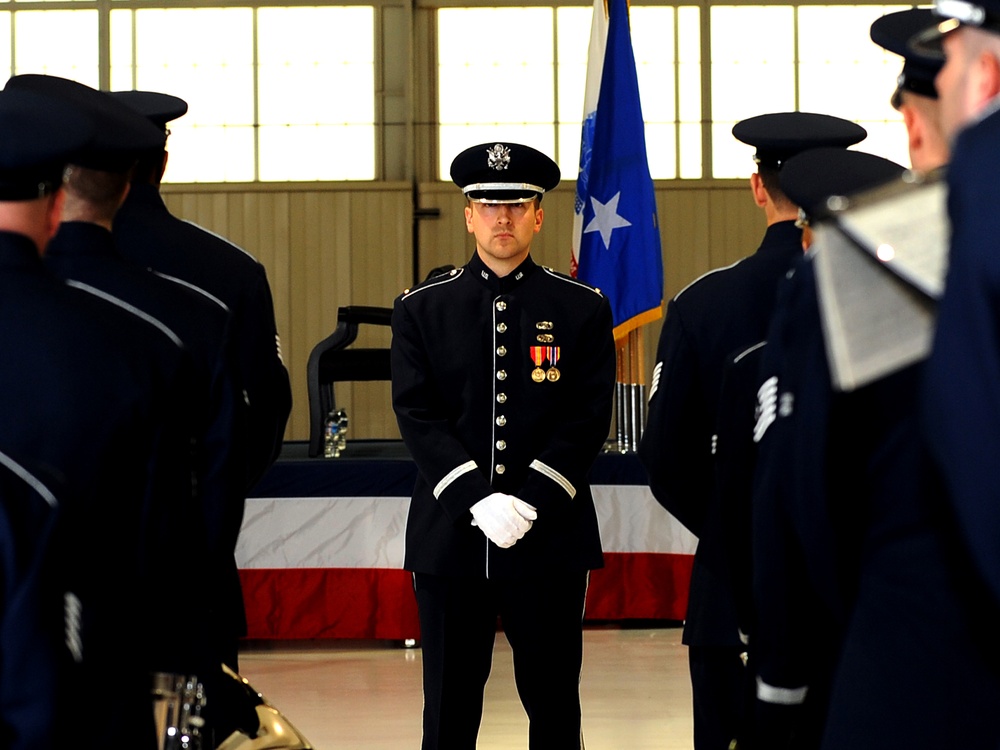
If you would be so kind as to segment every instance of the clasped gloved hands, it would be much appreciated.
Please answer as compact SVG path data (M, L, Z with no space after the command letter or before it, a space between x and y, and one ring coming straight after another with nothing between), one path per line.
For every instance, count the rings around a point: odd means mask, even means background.
M530 530L532 523L538 516L534 507L511 495L500 493L493 493L476 503L470 508L473 518L472 525L477 526L492 541L501 548L510 548Z

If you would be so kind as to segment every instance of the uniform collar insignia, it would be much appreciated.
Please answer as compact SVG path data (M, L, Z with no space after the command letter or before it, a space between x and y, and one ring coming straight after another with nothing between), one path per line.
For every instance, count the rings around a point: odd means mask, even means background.
M537 266L533 259L529 255L513 272L500 279L482 260L477 253L474 253L468 264L470 272L493 292L502 294L510 292L528 280Z

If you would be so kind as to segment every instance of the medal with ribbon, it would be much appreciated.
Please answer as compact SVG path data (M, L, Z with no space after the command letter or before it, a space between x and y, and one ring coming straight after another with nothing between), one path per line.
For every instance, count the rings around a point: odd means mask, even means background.
M542 382L546 379L546 374L541 365L545 358L545 351L546 347L538 346L532 346L530 349L530 355L533 362L536 366L531 373L531 377L534 382Z
M555 382L559 380L561 374L556 365L560 356L560 347L556 346L552 346L548 347L545 347L548 361L550 365L544 376L551 382Z

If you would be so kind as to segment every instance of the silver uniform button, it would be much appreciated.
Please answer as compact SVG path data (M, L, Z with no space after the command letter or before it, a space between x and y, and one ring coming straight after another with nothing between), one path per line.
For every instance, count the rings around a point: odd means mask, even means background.
M506 355L507 351L506 347L502 346L501 346L497 348L496 352L499 357L502 357Z
M502 381L506 379L507 375L507 374L505 370L501 370L497 371L497 379Z
M501 312L505 311L507 306L505 301L500 300L496 304L496 309Z
M507 400L507 395L504 393L499 393L496 398L497 402L502 404L506 402Z
M505 466L502 464L497 464L495 469L497 474L503 474L505 471Z
M505 426L507 421L504 415L500 415L495 420L497 425L501 427Z
M499 440L496 442L496 446L497 450L502 451L506 449L506 444L505 440Z
M503 333L506 332L507 328L506 324L501 322L501 323L497 325L496 329L499 333Z

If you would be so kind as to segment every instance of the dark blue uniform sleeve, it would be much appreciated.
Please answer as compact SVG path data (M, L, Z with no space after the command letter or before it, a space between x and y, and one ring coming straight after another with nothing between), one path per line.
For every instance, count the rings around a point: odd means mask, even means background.
M812 263L804 260L780 287L778 304L761 360L755 438L758 448L752 499L752 539L754 627L750 635L750 657L757 681L757 740L777 748L789 742L818 742L823 708L837 650L834 619L827 603L837 594L823 588L831 580L826 568L833 563L825 487L828 416L830 389L817 304Z
M54 734L58 716L57 702L62 688L63 639L62 592L58 585L53 533L57 517L57 508L52 507L32 488L6 467L10 459L0 453L0 522L0 674L0 746L14 750L25 750L55 746Z
M413 457L422 477L453 522L469 519L468 512L472 505L493 492L490 483L457 438L448 418L448 409L430 379L431 370L419 329L400 297L396 299L392 316L391 368L393 406L402 437Z
M711 424L703 406L705 398L698 375L697 356L686 332L683 317L674 301L669 304L659 342L648 408L647 422L638 453L649 477L650 487L656 500L695 535L700 535L711 490Z
M240 350L243 354L241 365L241 375L248 405L247 470L247 489L252 488L279 455L292 404L291 386L288 373L281 359L272 297L263 266L259 266L256 288L249 293L242 319Z
M996 465L1000 450L1000 254L996 245L1000 227L1000 190L993 167L1000 165L999 146L1000 118L995 114L960 134L948 172L950 220L953 231L945 291L940 304L933 347L926 369L926 384L923 400L924 437L944 477L949 498L955 510L970 553L996 599L1000 601L1000 485L996 480Z
M723 542L718 545L723 565L722 573L731 582L740 632L747 635L753 631L754 611L752 600L752 490L757 447L753 439L755 422L754 418L761 358L765 347L763 343L741 352L727 361L719 403L719 418L715 459L715 484L717 493L719 534Z

